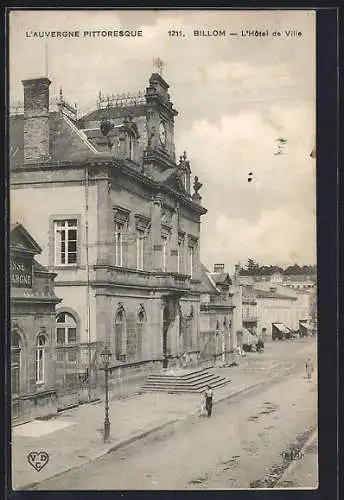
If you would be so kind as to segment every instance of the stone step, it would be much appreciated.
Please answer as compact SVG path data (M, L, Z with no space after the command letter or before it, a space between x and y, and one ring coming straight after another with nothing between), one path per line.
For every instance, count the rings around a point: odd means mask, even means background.
M188 379L196 377L203 373L207 371L207 368L200 368L202 369L193 370L187 371L189 370L184 370L178 369L174 371L163 371L161 372L148 375L149 376L158 376L166 378L184 379Z
M193 381L187 381L177 380L179 381L171 380L163 380L159 379L149 378L145 380L145 384L152 384L167 385L190 386L202 384L206 384L205 385L209 382L217 380L223 378L218 375L214 375L210 374L206 376L202 376L201 378L192 380Z
M195 388L172 388L174 387L168 388L164 387L164 388L153 386L148 386L141 389L144 392L167 392L172 394L173 393L200 393L204 391L206 387L207 386L203 386ZM225 381L216 382L215 384L211 384L211 387L214 389L223 387L232 381L228 380L223 380Z
M149 391L159 391L173 393L181 392L188 393L198 393L206 389L208 385L212 387L221 387L230 382L230 380L210 372L205 369L194 371L177 376L174 374L150 374L146 379L141 389L142 392Z
M165 383L182 383L187 384L192 383L195 381L209 379L207 378L212 377L217 376L208 372L203 372L205 373L200 374L197 376L191 378L173 377L169 377L157 375L149 375L146 379L146 381L153 381Z

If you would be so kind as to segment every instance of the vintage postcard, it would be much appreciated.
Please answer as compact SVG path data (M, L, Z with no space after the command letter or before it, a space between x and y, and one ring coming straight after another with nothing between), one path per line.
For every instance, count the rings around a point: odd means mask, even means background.
M316 489L318 485L316 183L315 105L316 71L316 15L312 10L209 10L109 10L11 10L9 18L9 102L11 301L12 487L16 490L95 490Z

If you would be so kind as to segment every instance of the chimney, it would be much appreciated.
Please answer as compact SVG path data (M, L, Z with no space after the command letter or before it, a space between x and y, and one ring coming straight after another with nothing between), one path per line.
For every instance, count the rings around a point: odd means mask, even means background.
M214 264L214 272L216 273L220 273L224 272L224 266L225 268L224 264Z
M24 162L34 162L47 161L49 158L49 87L52 81L44 77L21 81L24 88Z

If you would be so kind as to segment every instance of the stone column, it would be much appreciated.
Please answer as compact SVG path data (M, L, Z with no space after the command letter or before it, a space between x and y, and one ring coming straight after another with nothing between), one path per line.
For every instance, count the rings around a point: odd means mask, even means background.
M153 200L152 215L152 225L151 229L153 250L152 249L153 254L152 261L152 267L153 271L162 271L162 252L161 229L161 200L158 196Z
M97 180L97 223L98 227L97 248L97 256L96 260L98 265L103 264L114 264L114 241L113 234L114 228L112 215L111 194L111 182L105 173L103 177Z
M127 249L126 267L135 269L137 266L137 253L136 230L136 222L135 215L130 212L128 222L128 229L127 227L128 234L126 240L126 251Z
M184 262L184 273L185 275L189 275L190 273L189 264L190 266L189 251L189 240L188 235L185 235L184 242L183 260Z
M193 278L196 279L200 279L200 237L199 239L198 237L197 242L194 247L194 274Z
M178 217L178 209L175 209L173 213L171 223L172 223L171 240L171 251L170 270L173 272L178 272Z

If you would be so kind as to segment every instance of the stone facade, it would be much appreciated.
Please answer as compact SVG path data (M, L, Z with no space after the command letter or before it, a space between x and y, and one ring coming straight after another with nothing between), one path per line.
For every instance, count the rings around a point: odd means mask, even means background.
M185 351L199 351L200 269L200 217L207 212L201 205L198 182L192 195L190 185L191 166L185 152L176 163L174 141L174 119L177 114L169 97L167 83L157 74L152 74L145 94L138 100L129 100L121 107L116 100L104 108L100 105L93 111L78 119L73 115L62 97L57 110L49 112L50 139L48 159L43 160L38 150L35 163L24 153L30 149L20 120L25 121L26 112L47 99L36 99L37 92L47 92L48 84L43 89L41 80L36 81L36 91L26 92L24 87L24 116L11 117L10 132L12 146L11 171L11 207L17 218L24 221L30 231L42 244L41 263L57 274L56 286L62 301L57 310L57 328L67 350L69 334L78 346L76 374L82 382L81 392L88 398L100 384L99 355L105 344L109 345L113 354L112 369L114 375L128 364L163 361L164 367ZM42 124L39 118L35 125ZM60 348L61 361L64 356Z
M201 357L204 359L211 359L221 357L223 362L227 362L229 353L236 345L236 338L233 319L235 307L232 300L233 295L232 288L232 282L228 274L224 270L224 265L215 263L214 272L210 272L202 265L203 276L202 283L202 292L200 308L200 319Z
M14 422L20 422L48 415L56 412L57 407L55 319L55 307L61 301L54 294L54 281L56 274L50 272L35 261L34 255L41 253L41 249L22 225L16 224L11 227L11 330L12 380L12 416Z
M290 293L289 289L282 290L276 286L269 286L269 289L256 288L257 298L258 324L258 335L261 335L264 339L264 341L272 341L272 323L281 323L294 331L298 330L298 316L297 297L295 293Z
M257 333L258 312L257 305L257 296L256 292L252 286L248 285L242 285L242 318L243 328L247 329L251 334L256 335Z

